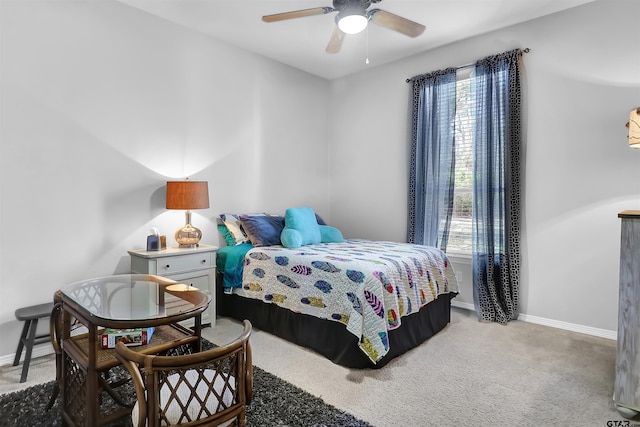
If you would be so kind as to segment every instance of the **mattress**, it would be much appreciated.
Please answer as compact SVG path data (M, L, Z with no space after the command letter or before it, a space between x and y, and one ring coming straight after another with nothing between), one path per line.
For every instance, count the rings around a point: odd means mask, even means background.
M453 270L445 253L436 248L413 244L352 239L339 243L329 243L310 245L295 249L289 249L279 246L247 248L243 256L235 255L237 259L232 267L229 259L224 259L224 264L219 266L221 271L229 270L238 277L237 262L242 262L242 283L232 285L233 293L238 297L250 299L277 306L290 312L341 324L352 335L356 338L358 347L374 365L386 356L390 350L389 333L401 327L408 317L417 313L430 303L440 298L446 299L448 308L450 298L458 293L458 284Z

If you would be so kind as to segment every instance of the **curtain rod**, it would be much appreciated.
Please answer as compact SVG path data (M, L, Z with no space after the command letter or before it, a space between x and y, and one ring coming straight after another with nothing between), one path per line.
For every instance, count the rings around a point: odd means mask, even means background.
M475 65L477 61L476 62L470 63L468 64L455 67L450 67L453 68L456 70L459 70L471 67ZM526 48L521 50L522 53L529 53L531 49L530 48ZM415 77L414 78L410 78L406 79L407 84L408 83L412 81Z

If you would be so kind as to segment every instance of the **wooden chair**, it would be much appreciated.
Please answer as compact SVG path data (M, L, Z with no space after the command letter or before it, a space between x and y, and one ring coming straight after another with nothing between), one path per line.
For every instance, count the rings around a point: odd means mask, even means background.
M116 345L116 357L128 370L133 380L137 398L137 402L132 411L133 424L140 427L171 426L186 424L190 426L236 425L246 426L246 405L251 402L253 378L251 350L249 339L251 332L251 322L244 320L244 331L235 341L223 346L188 355L166 356L142 355L131 350L122 343Z

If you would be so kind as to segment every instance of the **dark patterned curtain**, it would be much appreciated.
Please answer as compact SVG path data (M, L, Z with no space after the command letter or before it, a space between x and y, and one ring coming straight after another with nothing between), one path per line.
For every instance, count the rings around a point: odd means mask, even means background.
M409 183L408 242L446 249L453 206L454 174L455 165L454 124L456 101L456 69L450 68L414 77L408 81L413 84L413 106L411 159Z
M520 162L521 140L521 97L519 63L522 51L518 49L478 61L475 65L471 83L473 100L476 107L474 141L473 240L472 244L474 304L479 319L504 323L517 317L520 264Z

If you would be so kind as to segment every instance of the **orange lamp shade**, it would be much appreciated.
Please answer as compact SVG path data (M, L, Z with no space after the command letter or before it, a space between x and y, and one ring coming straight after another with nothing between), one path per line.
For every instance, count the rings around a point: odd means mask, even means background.
M166 195L166 209L186 210L199 209L204 209L209 208L209 202L208 181L171 181L167 182Z

